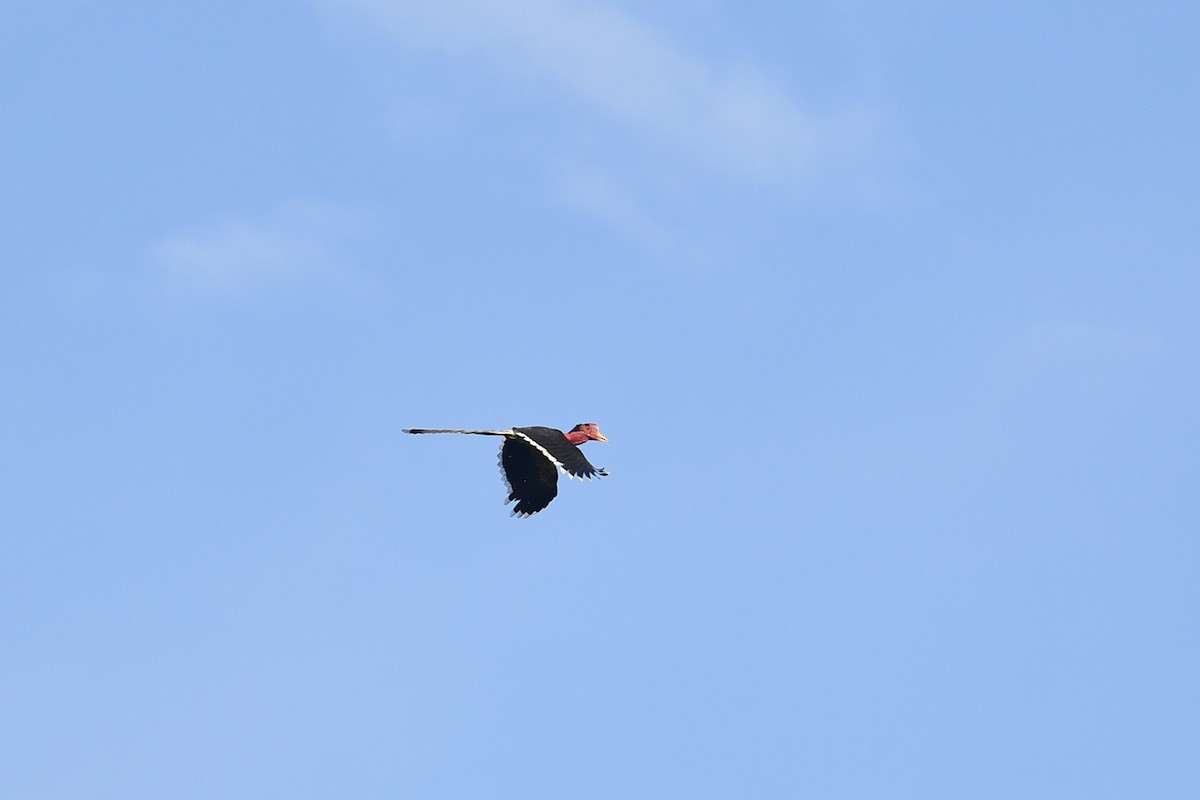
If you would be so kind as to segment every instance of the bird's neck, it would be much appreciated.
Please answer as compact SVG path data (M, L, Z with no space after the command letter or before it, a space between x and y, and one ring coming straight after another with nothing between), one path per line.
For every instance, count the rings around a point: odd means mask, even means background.
M589 437L587 433L580 431L571 431L564 434L568 441L577 446L582 444L589 440Z

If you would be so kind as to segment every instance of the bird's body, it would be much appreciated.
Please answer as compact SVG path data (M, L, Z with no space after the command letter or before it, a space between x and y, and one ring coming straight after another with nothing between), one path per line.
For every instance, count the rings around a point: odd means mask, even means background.
M498 436L504 437L500 455L500 466L509 491L508 502L517 501L512 513L517 516L529 516L543 510L557 495L557 479L559 469L570 477L583 478L603 477L609 474L603 469L597 469L590 464L578 446L589 440L607 441L595 423L582 423L567 432L547 427L523 427L504 430L438 429L403 429L410 434L449 433Z

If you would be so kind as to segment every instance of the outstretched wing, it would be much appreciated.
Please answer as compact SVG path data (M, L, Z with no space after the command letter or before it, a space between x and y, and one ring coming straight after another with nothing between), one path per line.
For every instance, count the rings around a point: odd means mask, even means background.
M605 470L593 467L579 448L568 440L561 430L545 427L513 428L512 434L521 438L540 451L544 457L569 475L580 479L608 475Z
M500 454L500 466L509 490L508 502L517 501L512 513L518 516L529 516L543 510L557 495L557 467L543 452L523 437L505 437Z

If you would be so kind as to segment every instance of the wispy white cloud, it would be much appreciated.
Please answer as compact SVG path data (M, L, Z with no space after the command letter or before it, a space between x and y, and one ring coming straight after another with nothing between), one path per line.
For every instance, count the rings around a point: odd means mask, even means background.
M359 225L350 214L341 210L315 205L294 205L261 217L228 219L192 230L168 235L149 247L157 289L173 296L211 296L240 297L315 285L347 285L354 281L353 272L339 255L339 246Z
M575 0L322 0L322 5L363 15L369 22L406 46L483 59L494 69L534 76L570 92L572 100L633 132L650 137L667 150L751 178L789 179L813 165L822 146L822 126L779 86L762 77L704 61L614 6Z

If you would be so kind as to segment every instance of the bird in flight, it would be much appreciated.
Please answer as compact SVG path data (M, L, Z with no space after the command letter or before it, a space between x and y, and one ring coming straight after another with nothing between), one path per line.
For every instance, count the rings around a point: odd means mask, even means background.
M505 430L423 429L403 429L405 433L416 434L448 433L499 436L504 437L500 452L500 465L509 493L506 503L517 501L511 513L516 516L525 517L541 512L557 495L558 470L562 470L570 478L588 478L608 476L607 470L592 467L578 446L590 440L608 442L596 423L580 423L567 432L547 427L524 427Z

